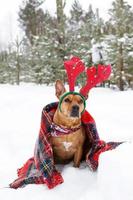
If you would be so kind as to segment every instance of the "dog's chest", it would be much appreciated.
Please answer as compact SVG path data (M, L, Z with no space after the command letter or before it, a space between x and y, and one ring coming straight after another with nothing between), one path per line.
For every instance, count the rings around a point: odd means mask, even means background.
M83 128L79 129L79 130L69 134L65 135L58 136L54 137L52 136L50 139L50 143L51 143L54 155L64 160L67 159L71 158L77 150L80 147L78 146L83 146L84 140L85 140L85 136L84 129Z

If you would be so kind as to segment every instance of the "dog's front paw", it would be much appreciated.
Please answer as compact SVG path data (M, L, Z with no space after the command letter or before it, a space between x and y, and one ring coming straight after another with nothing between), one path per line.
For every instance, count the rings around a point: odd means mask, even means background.
M75 164L74 162L73 167L78 168L80 167L80 162L76 163Z

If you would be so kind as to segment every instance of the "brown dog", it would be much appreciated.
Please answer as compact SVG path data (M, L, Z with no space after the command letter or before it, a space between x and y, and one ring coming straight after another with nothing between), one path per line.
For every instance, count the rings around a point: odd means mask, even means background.
M52 146L53 150L55 163L67 163L72 160L74 160L74 167L79 167L82 156L84 142L85 140L85 132L82 126L78 129L78 130L69 134L53 137L53 135L50 139L50 142ZM80 126L81 124L81 114L84 109L84 106L82 98L78 95L72 94L68 94L63 100L61 106L61 112L59 108L57 109L54 115L53 122L58 125L65 128L76 128ZM56 91L56 95L60 100L60 98L66 91L66 90L63 84L60 80L57 80L55 86Z

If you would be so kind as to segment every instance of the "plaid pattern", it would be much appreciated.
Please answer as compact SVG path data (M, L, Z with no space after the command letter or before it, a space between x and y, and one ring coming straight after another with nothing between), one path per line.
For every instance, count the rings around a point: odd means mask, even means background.
M101 153L106 151L115 149L118 146L124 142L110 142L106 143L105 141L100 140L96 142L95 142L89 152L86 156L86 161L91 171L95 172L97 170L99 162L99 157Z
M25 164L22 168L18 169L18 177L14 182L10 184L10 188L12 188L16 189L20 187L23 187L28 184L46 184L48 187L50 189L54 187L59 184L63 183L63 179L61 175L56 169L54 164L53 153L52 148L49 142L49 137L52 135L57 136L63 134L68 134L80 128L79 126L77 129L64 129L61 127L54 124L53 123L53 117L56 110L58 106L58 102L53 103L49 104L43 109L42 113L40 129L39 136L36 143L34 153L34 157L30 158ZM96 170L98 166L98 160L100 153L104 152L105 151L113 149L121 143L109 142L111 143L106 143L100 140L99 136L97 131L95 122L91 115L86 111L85 111L82 116L82 125L84 126L85 130L88 140L89 147L86 152L87 152L86 159L86 161L91 170L96 171Z

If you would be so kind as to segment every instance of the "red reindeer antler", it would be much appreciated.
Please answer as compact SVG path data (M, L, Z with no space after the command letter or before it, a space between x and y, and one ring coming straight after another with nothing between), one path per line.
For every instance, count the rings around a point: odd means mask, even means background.
M111 73L111 66L109 65L106 66L99 64L97 69L93 66L87 69L86 74L87 72L87 82L85 86L81 88L80 92L83 96L87 97L89 90L98 84L104 82L102 81L107 80Z
M83 63L80 59L81 58L76 57L72 57L71 60L65 61L64 64L65 68L67 72L69 86L69 90L72 91L74 91L75 82L77 77L85 70L85 67Z

